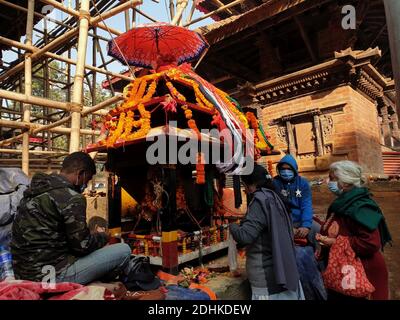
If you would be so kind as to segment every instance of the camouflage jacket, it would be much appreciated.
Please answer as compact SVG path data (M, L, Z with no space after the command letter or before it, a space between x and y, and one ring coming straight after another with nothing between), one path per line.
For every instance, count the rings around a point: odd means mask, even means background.
M13 259L13 266L16 278L35 281L41 281L48 271L43 275L42 267L48 265L54 266L57 274L58 274L79 257L84 256L104 246L108 240L105 234L95 234L91 235L86 223L86 199L74 190L72 184L61 175L38 173L32 179L30 187L26 190L22 199L12 227L12 238L10 246Z

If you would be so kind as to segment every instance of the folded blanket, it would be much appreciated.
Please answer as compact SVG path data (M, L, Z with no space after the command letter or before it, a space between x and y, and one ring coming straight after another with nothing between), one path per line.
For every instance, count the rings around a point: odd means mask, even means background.
M111 292L104 287L92 285L93 286L83 286L79 284L66 282L62 283L56 283L51 286L46 283L36 282L21 280L13 280L11 281L4 281L0 282L0 300L106 300L115 299Z

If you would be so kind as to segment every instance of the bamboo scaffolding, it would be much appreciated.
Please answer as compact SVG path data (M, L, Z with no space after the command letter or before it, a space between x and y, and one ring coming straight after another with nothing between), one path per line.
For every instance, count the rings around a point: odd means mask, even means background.
M34 15L40 18L45 19L58 25L70 29L75 28L71 26L58 20L51 18L43 14L34 11ZM9 7L20 11L27 12L27 8L14 4L4 0L0 0L0 4L2 4ZM96 37L106 42L108 42L110 39L105 38L99 35L96 35L90 32L89 31L89 35L93 37Z
M93 26L99 26L100 21L103 21L124 11L131 8L134 8L139 5L143 4L143 0L128 0L117 6L111 9L104 13L102 13L90 19L90 24ZM110 27L106 26L107 30Z
M59 162L51 157L63 156L71 152L79 150L82 136L84 146L87 140L87 135L92 136L92 143L95 136L100 134L100 130L83 129L86 122L83 118L92 115L103 115L108 113L107 107L124 99L112 89L113 97L95 105L97 85L97 74L104 74L111 84L111 76L132 82L135 78L107 70L107 65L116 60L105 61L99 40L110 41L105 37L100 35L96 32L96 27L109 32L111 37L123 33L106 25L105 20L123 12L125 19L125 29L128 30L136 24L136 15L140 14L151 21L159 22L154 18L136 7L144 2L140 0L123 1L111 9L104 11L105 7L99 8L102 12L97 10L95 0L81 0L75 2L80 4L80 9L69 7L55 0L39 0L71 16L79 19L78 24L76 19L68 18L65 22L50 18L45 15L34 11L34 0L28 0L28 9L4 0L0 0L0 3L16 10L24 11L28 14L26 29L27 42L23 43L0 36L0 43L18 49L20 59L0 76L0 82L7 80L4 87L10 90L0 89L0 102L3 98L8 106L8 100L17 101L16 108L4 110L0 105L0 128L10 128L9 132L17 135L8 139L0 140L0 146L10 145L14 143L22 144L22 149L8 149L0 148L0 153L19 156L15 159L7 158L0 158L0 164L10 165L22 163L23 170L27 173L29 169L53 168L59 168ZM44 24L44 31L36 30L43 40L39 40L40 45L35 46L28 39L34 31L32 19L37 16L58 25L50 33ZM65 71L67 82L49 79L49 63L53 60L61 61L66 64ZM183 14L187 7L189 0L178 0L176 4L171 0L173 11L171 15L171 24L182 25ZM231 8L244 0L237 0L193 21L192 19L195 8L193 0L185 26L191 25L223 10L229 12ZM50 83L59 83L64 86L63 90L67 90L67 102L53 101L46 97L50 91ZM44 97L32 96L32 77L42 80L44 84ZM64 136L68 139L69 151L56 151L51 141L60 136ZM83 94L85 79L88 83L93 107L83 107ZM93 38L92 65L85 63L89 36ZM38 116L29 113L29 106L39 106L44 108ZM6 120L3 116L8 112L21 117L20 121ZM69 41L72 45L77 44L77 56L76 60L71 59L71 48ZM55 113L49 113L50 109L61 110L61 119L56 120L51 118ZM35 136L43 138L43 142L30 142L29 136ZM33 75L43 68L43 76ZM21 50L25 51L25 59L21 61ZM71 68L75 64L75 74L71 76ZM40 67L32 72L33 63ZM29 158L31 155L41 155L41 158ZM95 61L98 53L101 57L101 61ZM19 72L19 82L13 76ZM42 150L28 150L36 146ZM132 20L130 20L130 9L132 9ZM19 92L15 91L15 86L19 86ZM20 74L23 69L26 77ZM107 2L108 8L113 3ZM18 102L21 106L18 112ZM89 31L90 26L95 29ZM56 72L65 72L60 69ZM219 4L219 0L213 0ZM94 76L89 78L90 73ZM21 87L24 83L25 88Z
M178 0L177 5L177 11L171 23L173 25L177 25L181 19L184 11L187 6L188 2L188 0Z
M68 111L71 111L71 107L70 103L63 102L57 101L52 100L39 97L25 95L25 94L14 92L9 91L0 89L0 98L8 99L28 104L33 105L43 106L56 109L60 109Z
M53 50L57 48L68 40L72 38L77 35L79 29L78 28L74 28L67 32L61 36L53 40L47 45L44 46L38 50L33 53L32 53L31 57L32 61L36 60L42 56L47 52ZM24 66L24 62L21 62L10 69L6 72L0 76L0 82L4 80L18 72L23 70Z
M74 107L71 113L71 124L70 145L69 150L71 153L79 150L80 146L80 136L81 114L83 107L82 103L83 97L83 85L85 69L86 51L87 51L88 35L89 23L91 20L89 12L90 6L89 0L81 0L79 32L78 45L78 53L75 76L74 79L73 93L71 103ZM105 19L106 17L110 17L126 9L126 4L131 5L137 1L132 0L108 11L104 16L99 15L99 16L92 20L97 21Z
M25 70L24 87L25 85L24 91L26 96L31 96L32 92L32 64L31 53L25 53L24 72ZM28 7L26 29L26 42L27 46L32 45L33 27L35 0L28 0ZM22 170L27 176L29 173L29 131L27 131L23 134L22 153ZM31 106L28 102L23 105L23 122L29 124L30 122L30 112Z
M63 119L51 124L45 125L33 123L28 123L16 121L8 120L3 120L5 119L0 120L0 125L10 128L14 128L29 131L31 131L31 135L35 135L43 131L50 131L55 133L66 134L71 134L71 128L65 127L61 127L60 125L70 120L70 118L63 118ZM23 134L4 140L0 140L0 145L8 144L15 141L22 139ZM81 134L92 135L100 135L100 130L83 129L79 129Z
M127 10L124 12L125 24L125 31L129 31L131 28L130 14L129 10Z
M67 152L56 151L40 150L29 150L29 154L49 155L60 155L60 156L70 154ZM17 149L0 149L0 153L13 154L22 154L23 152L23 150ZM0 161L2 160L0 157Z
M19 162L22 160L19 158L0 158L0 161L2 164ZM31 162L47 162L52 160L49 158L42 157L40 158L33 158L32 157ZM56 162L60 163L63 161L60 159L54 159L53 162L58 163ZM8 150L10 149L5 149Z
M101 21L105 20L126 10L126 9L133 8L138 5L140 5L144 2L141 0L129 0L109 10L105 13L103 13L91 18L89 21L89 25L98 27L106 31L108 31L118 36L122 34L121 32L108 26L101 22ZM66 7L62 4L54 0L41 0L41 1L51 5L58 9L62 11L78 18L81 18L81 15L79 11Z
M98 40L96 39L95 41L97 50L99 53L105 69L107 70L107 64L105 63L105 59L100 45ZM111 79L109 75L106 75L107 80L110 85L110 90L111 88L112 95L115 95L115 93L113 85Z
M169 8L171 20L173 20L173 19L175 15L175 7L174 0L169 0Z
M89 12L90 6L89 0L81 0L80 15L78 46L78 54L75 74L71 104L72 104L74 108L71 113L71 126L70 145L69 149L71 153L79 150L80 138L80 126L83 97L84 74L88 37L88 33L90 16Z
M193 15L195 11L196 7L196 0L192 0L192 3L190 11L186 21L186 24L190 23L192 21Z
M24 103L32 105L36 105L55 109L59 109L67 111L72 111L71 103L56 101L39 97L32 96L28 96L24 94L9 91L0 89L0 98L7 99ZM113 103L117 102L123 98L119 95L108 99L101 103L101 105L107 106ZM96 108L95 111L98 111L105 107L100 108L98 107L100 104L92 107L88 107L81 109L84 111L90 109ZM97 112L98 115L103 115L108 112L104 109L103 112ZM87 115L87 112L83 113Z
M2 43L18 48L36 53L41 49L33 46L29 46L20 42L3 37L0 36L0 43ZM97 67L90 65L85 65L86 70L87 69L107 75L123 79L124 80L133 81L135 78L124 75L116 73ZM45 52L44 55L50 58L63 62L74 65L78 62L69 58L63 57L57 54L50 52ZM0 79L1 82L1 76Z

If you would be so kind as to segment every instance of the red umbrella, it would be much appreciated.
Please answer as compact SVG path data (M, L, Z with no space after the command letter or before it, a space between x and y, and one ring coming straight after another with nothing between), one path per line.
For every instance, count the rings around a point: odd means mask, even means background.
M114 57L124 64L155 69L161 65L174 64L180 64L184 62L189 62L198 59L209 46L206 40L197 32L181 27L164 23L152 23L139 26L115 38L108 43L108 54Z

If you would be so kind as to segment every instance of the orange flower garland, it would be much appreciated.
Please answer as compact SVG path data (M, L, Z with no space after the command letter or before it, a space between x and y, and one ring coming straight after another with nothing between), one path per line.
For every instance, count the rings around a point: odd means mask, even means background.
M126 114L121 112L117 127L110 137L108 138L106 143L107 147L112 147L122 133L124 129L125 122L125 118Z
M182 101L186 101L186 97L185 97L181 94L178 91L169 80L168 82L167 80L166 84L171 94L174 98Z
M129 135L132 130L133 126L133 121L134 123L133 117L134 115L132 111L128 111L126 115L125 124L124 132L122 134L119 138L119 139L123 139L128 135Z
M251 127L254 131L254 142L255 146L259 149L264 149L268 148L267 144L266 144L259 128L258 121L254 114L251 112L247 112L246 115L247 120L250 122Z
M211 101L208 100L201 90L200 84L195 80L186 75L185 70L181 70L177 68L173 68L166 71L147 75L136 79L123 89L124 102L114 109L105 117L104 124L104 128L108 130L108 137L97 144L109 147L113 147L115 143L121 140L129 141L140 138L145 137L151 129L151 113L145 108L145 104L151 101L157 90L157 85L160 78L165 79L165 83L173 99L183 102L187 101L186 97L175 88L176 82L194 90L193 91L196 105L201 109L207 111L214 111L213 124L217 124L220 130L226 127L224 122ZM257 118L253 115L243 114L225 92L216 88L216 93L222 101L222 102L245 128L252 127L255 131L255 143L257 149L267 149L265 138L259 128ZM181 105L188 127L195 132L199 140L201 140L201 134L194 118L192 110L186 105ZM200 153L198 153L196 161L196 168L198 172L196 183L205 183L204 162ZM119 114L118 121L113 117Z
M142 80L139 87L137 94L135 96L134 100L135 104L139 102L142 99L147 86L147 81L143 79Z
M196 184L205 184L205 165L204 154L199 152L197 155L196 164L196 169L197 173L196 178ZM192 119L192 111L185 105L181 107L184 111L186 119L188 119L188 124L189 128L195 132L199 141L201 140L201 134L194 119Z
M146 94L143 98L143 101L144 103L149 101L153 96L156 90L157 86L157 80L153 80L153 81L150 85Z
M202 93L199 88L199 85L195 82L193 80L192 84L195 92L197 102L199 102L199 99L208 109L212 110L214 109L214 105L206 99L204 95Z
M141 119L136 122L135 121L135 125L139 127L140 124L140 129L130 134L126 137L126 140L130 141L136 139L141 138L147 135L151 128L151 115L149 111L145 110L143 103L138 104L138 110L141 116Z

